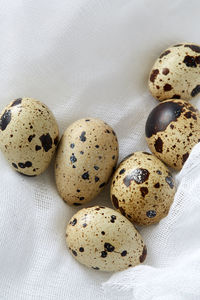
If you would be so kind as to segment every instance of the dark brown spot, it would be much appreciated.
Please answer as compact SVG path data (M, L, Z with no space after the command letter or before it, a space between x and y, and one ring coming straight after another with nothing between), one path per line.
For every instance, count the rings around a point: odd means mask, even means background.
M121 256L123 257L127 255L127 251L125 250L121 252Z
M190 112L192 111L189 111L184 114L184 115L187 119L191 118L192 113Z
M99 181L99 177L97 176L95 176L95 182L98 182Z
M167 68L163 68L162 73L163 75L167 75L169 73L169 69Z
M49 133L45 134L44 134L39 138L42 144L42 146L45 152L48 152L52 147L52 139Z
M163 149L163 142L161 138L160 137L155 141L154 146L157 152L162 153Z
M167 128L167 127L172 121L176 121L177 119L181 114L183 110L183 105L180 104L176 102L170 101L168 102L164 102L155 107L151 112L148 117L145 128L146 137L150 138L150 137L158 132L163 131Z
M89 180L89 172L88 171L86 172L82 175L82 179L87 180Z
M99 267L92 267L92 269L96 270L100 270Z
M31 134L28 138L28 140L30 143L35 136L35 134L32 135Z
M37 145L35 147L36 152L37 150L38 152L41 148L41 146Z
M99 170L99 167L98 166L94 166L95 171L96 170Z
M105 235L105 232L103 231L100 233L103 235Z
M199 92L200 94L200 85L198 85L192 90L191 95L193 97L195 97Z
M155 188L159 188L160 187L160 183L159 182L154 185Z
M154 82L156 78L159 73L159 70L158 69L154 69L151 74L150 77L150 81L154 83Z
M170 98L175 99L180 99L181 98L180 95L175 94Z
M111 215L111 219L110 222L113 223L115 222L116 218L116 216L115 215Z
M87 227L87 223L83 223L83 226L84 228Z
M141 168L137 168L139 169L132 170L132 172L126 176L123 180L124 183L127 187L130 186L132 180L133 182L133 180L138 184L140 184L146 181L147 180L148 180L149 175L149 171L145 169Z
M99 189L100 188L104 187L106 183L104 181L103 183L99 185Z
M155 172L159 175L162 175L162 172L159 170L158 170Z
M200 46L187 44L183 47L188 47L189 48L195 52L200 53Z
M107 257L107 252L106 251L102 251L101 254L102 259L103 258Z
M77 252L74 250L72 250L73 255L76 256L77 256Z
M85 137L86 132L84 131L83 131L80 136L80 140L83 142L87 141L86 140L86 135Z
M3 131L6 129L11 120L11 112L10 110L6 110L1 117L0 122L0 129Z
M186 55L183 61L183 63L185 63L187 67L196 68L197 66L195 59L195 57L187 55Z
M139 258L141 264L142 263L145 261L147 254L147 249L145 245L143 248L143 250L142 254Z
M82 204L80 203L73 203L74 206L80 206Z
M109 243L105 243L104 246L105 249L109 252L113 252L115 249L115 247Z
M156 215L156 211L154 210L150 210L146 212L146 216L149 218L154 218Z
M112 200L113 204L117 210L119 207L119 205L117 197L114 195L112 195Z
M19 167L25 169L23 168L28 168L32 166L32 163L29 161L24 162L26 163L19 162L18 165Z
M14 163L12 163L12 166L17 169L18 169L18 166Z
M159 58L161 58L167 55L172 51L169 50L164 51L162 54L161 54Z
M70 160L73 164L74 163L78 160L77 159L74 154L73 152L72 155L70 156Z
M11 107L21 104L22 98L17 98L19 99L14 100L11 106Z
M119 174L122 175L125 171L124 167L123 169L120 170Z
M82 247L80 247L79 250L80 252L84 252L84 248Z
M166 182L170 187L172 190L174 187L174 182L172 176L171 177L170 175L166 177L165 180Z
M74 226L77 224L77 220L78 219L74 218L73 221L70 222L71 225Z
M170 128L173 129L174 127L173 123L172 125L171 123Z
M184 164L188 158L189 157L189 153L188 152L186 153L182 156L182 164Z
M144 197L146 197L144 196L148 194L148 188L146 187L141 187L140 190L143 198Z
M85 199L84 197L79 197L80 202L81 201Z
M165 90L163 91L168 91L172 90L172 86L169 84L165 84L163 88Z
M195 116L193 113L192 118L195 120L197 120L196 114Z

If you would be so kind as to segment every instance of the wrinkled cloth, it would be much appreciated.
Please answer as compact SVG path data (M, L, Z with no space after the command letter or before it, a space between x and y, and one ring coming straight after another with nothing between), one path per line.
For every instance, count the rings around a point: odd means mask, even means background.
M37 98L49 106L57 119L61 135L70 123L82 117L98 117L110 124L117 133L120 149L119 161L127 155L135 151L148 151L144 133L145 122L151 110L157 103L148 92L147 78L154 61L163 50L172 44L185 41L199 43L199 15L200 3L196 0L153 1L147 0L71 0L50 1L0 0L0 110L14 98L26 96ZM197 145L180 173L175 176L178 187L174 202L168 216L156 225L139 229L148 247L148 256L145 264L117 273L105 273L92 270L80 265L68 252L65 241L65 227L70 218L78 209L67 206L61 199L56 190L53 168L53 162L45 173L35 178L27 178L11 170L1 153L0 158L0 299L32 299L87 300L91 299L148 300L200 300L200 241L199 237L200 213L200 146ZM100 204L111 207L109 196L109 185L90 205ZM196 97L191 103L200 108L200 98Z

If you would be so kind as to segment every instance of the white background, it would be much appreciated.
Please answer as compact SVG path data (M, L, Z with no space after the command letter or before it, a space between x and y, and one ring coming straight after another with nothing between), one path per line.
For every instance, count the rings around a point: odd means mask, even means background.
M14 98L26 96L36 98L48 105L55 115L62 133L71 122L83 117L99 117L109 123L118 134L120 149L120 159L137 150L148 150L144 135L144 125L149 112L157 103L149 94L147 86L147 78L154 61L163 50L172 44L186 41L200 43L199 32L199 1L173 0L160 1L156 0L40 0L0 0L0 110ZM180 184L176 199L169 216L158 225L140 230L149 248L146 264L114 275L90 270L78 264L68 252L65 243L65 228L69 219L77 209L68 207L60 198L57 193L53 176L53 165L42 175L36 178L25 178L10 169L1 153L0 158L0 299L71 299L92 299L181 300L200 299L200 283L199 223L200 205L198 201L199 187L199 157L200 149L196 146L196 151L177 180ZM93 203L110 205L108 186ZM200 101L197 97L191 102L200 108Z

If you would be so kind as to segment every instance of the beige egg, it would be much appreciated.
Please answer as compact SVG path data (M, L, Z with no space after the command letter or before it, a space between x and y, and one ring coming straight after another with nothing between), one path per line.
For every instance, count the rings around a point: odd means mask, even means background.
M109 125L98 119L88 118L86 119L82 119L75 122L67 128L60 142L56 157L55 170L55 177L58 191L60 195L68 204L77 206L90 201L96 196L97 196L102 189L107 183L113 172L113 170L116 165L118 158L118 141L115 133Z
M93 206L95 207L85 208L76 213L71 219L67 226L66 237L67 244L72 255L81 263L96 270L107 271L118 271L123 270L129 267L135 266L145 261L147 250L141 237L133 225L124 216L110 208L99 206Z
M59 140L59 132L57 122L48 107L39 101L32 98L18 98L11 102L2 112L0 116L0 148L10 164L16 171L28 176L35 176L44 172L49 165L54 154Z
M182 43L171 47L164 51L156 61L150 73L149 80L149 87L151 94L152 92L153 97L161 101L172 98L182 99L185 100L189 100L197 95L200 91L200 46L194 44Z
M160 159L168 165L176 170L180 170L187 159L192 149L200 140L200 116L198 110L192 105L187 101L171 99L163 102L156 106L149 115L147 120L145 129L146 133L146 139L149 147L152 152Z
M111 199L113 206L131 221L140 225L150 225L158 222L167 215L174 198L175 190L174 180L167 167L156 157L146 152L135 152L122 161L116 171L113 177L111 187Z

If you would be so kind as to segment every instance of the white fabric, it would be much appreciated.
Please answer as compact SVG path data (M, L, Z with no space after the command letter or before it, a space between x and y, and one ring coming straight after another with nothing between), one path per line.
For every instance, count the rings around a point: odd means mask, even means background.
M58 1L48 0L0 0L0 110L15 97L28 96L38 98L49 106L57 118L61 132L71 123L79 118L89 116L102 118L114 128L118 135L120 147L120 160L125 156L137 150L148 150L144 135L144 125L149 112L157 103L150 95L147 88L147 78L154 59L169 45L183 41L200 43L199 36L199 14L200 4L198 0L164 0L62 0ZM69 207L61 200L56 191L52 166L42 175L36 178L26 178L16 173L9 168L2 154L0 154L0 299L41 299L122 300L192 300L200 299L200 241L199 237L200 217L200 145L197 145L182 171L177 177L178 188L174 203L169 215L157 225L141 229L148 248L148 257L146 264L115 274L104 273L88 269L78 264L65 248L65 226L69 219L77 210ZM101 203L110 206L109 186L91 204ZM200 97L191 101L200 109Z

